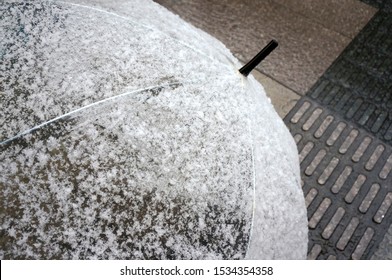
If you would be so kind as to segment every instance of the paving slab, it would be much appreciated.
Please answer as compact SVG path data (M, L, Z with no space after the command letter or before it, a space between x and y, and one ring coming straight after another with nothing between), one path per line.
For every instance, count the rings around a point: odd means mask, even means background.
M293 9L293 4L283 3L271 0L259 1L247 0L243 1L235 0L212 1L202 0L155 0L191 23L221 40L241 61L245 62L249 60L272 39L276 39L281 45L257 69L299 94L304 95L338 56L349 43L358 30L370 19L375 9L358 1L346 2L355 5L350 11L345 10L339 10L340 5L338 1L326 1L329 4L321 4L325 1L317 0L318 6L311 1L302 4L304 11L313 11L304 15L302 11ZM317 19L316 10L323 6L324 16ZM335 30L339 26L344 26L344 32ZM348 16L343 17L339 16L346 11ZM344 34L349 34L349 38Z
M367 23L375 13L377 9L357 0L330 0L326 1L314 0L273 0L276 2L311 20L320 24L328 29L332 30L345 36L353 39L358 33Z

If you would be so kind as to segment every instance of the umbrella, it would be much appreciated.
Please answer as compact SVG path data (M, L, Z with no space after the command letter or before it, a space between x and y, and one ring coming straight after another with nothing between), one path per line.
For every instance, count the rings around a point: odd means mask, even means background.
M298 157L294 141L269 102L262 87L252 76L246 77L237 70L241 65L219 41L186 23L156 3L138 0L113 2L103 1L86 2L58 1L2 2L0 26L1 34L0 174L1 221L0 258L69 259L184 259L305 258L307 248L307 224L305 204L300 184Z

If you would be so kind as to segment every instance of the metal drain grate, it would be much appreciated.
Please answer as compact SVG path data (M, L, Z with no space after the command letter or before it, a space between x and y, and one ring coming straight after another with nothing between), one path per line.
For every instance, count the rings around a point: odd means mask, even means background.
M379 11L334 62L306 95L317 101L325 107L329 108L355 125L364 129L386 143L392 146L392 36L390 30L392 30L392 14L385 11ZM392 9L392 1L389 1Z
M308 259L369 259L375 251L382 240L392 221L392 147L376 138L363 129L355 126L341 118L330 110L321 106L316 101L304 96L289 113L284 120L294 137L300 153L302 184L308 211L309 229L309 244Z

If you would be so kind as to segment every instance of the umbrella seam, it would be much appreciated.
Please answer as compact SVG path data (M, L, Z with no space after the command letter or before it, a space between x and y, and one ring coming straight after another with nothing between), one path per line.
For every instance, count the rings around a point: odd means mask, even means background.
M253 231L253 224L255 213L256 193L256 179L255 164L254 147L253 138L252 121L248 116L247 126L248 124L248 129L251 139L252 139L250 147L251 149L252 164L253 178L252 177L253 183L253 196L252 207L251 220L249 236L249 241L247 245L247 249L246 250L244 259L247 259L248 254L251 244L252 237ZM246 81L250 84L248 80L247 80L245 76L241 76L242 80L242 87L244 87L244 81ZM253 103L248 100L248 104L252 104Z
M4 145L20 137L30 133L47 125L63 118L71 115L94 106L98 105L105 102L109 101L126 96L128 95L158 88L168 87L176 85L191 84L196 82L177 82L175 83L171 83L159 85L156 85L149 87L128 92L106 98L90 104L71 111L62 115L56 117L42 123L24 131L12 137L1 142L0 145Z
M245 254L245 259L247 259L247 257L250 247L253 231L253 224L255 213L256 190L256 181L255 166L254 149L253 142L252 140L251 148L252 166L253 176L252 181L253 179L253 194L251 223L249 235L249 240L247 248ZM252 139L253 139L253 135L251 127L250 121L248 121L248 127L251 138Z

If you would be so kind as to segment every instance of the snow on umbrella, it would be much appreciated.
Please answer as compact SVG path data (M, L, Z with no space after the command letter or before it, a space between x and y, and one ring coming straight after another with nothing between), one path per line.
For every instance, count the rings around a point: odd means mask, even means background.
M0 181L1 217L0 258L20 258L67 259L72 258L163 259L305 258L307 246L307 228L306 211L300 185L298 158L294 141L266 97L263 89L252 76L246 78L238 72L240 64L220 42L188 24L153 2L139 0L118 2L96 1L92 4L64 2L3 2L0 7L1 53L0 115L1 125Z

